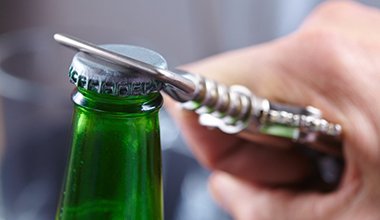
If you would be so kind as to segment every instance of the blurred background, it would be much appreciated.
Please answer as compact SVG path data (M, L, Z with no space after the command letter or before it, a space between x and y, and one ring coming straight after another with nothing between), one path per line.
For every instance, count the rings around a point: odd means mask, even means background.
M13 0L1 0L0 5L0 181L0 220L50 220L54 218L70 142L71 116L72 107L70 96L73 86L68 82L67 73L74 52L55 44L52 39L53 33L58 32L70 34L97 43L118 43L138 45L152 49L160 53L167 59L169 66L173 67L229 50L266 42L294 31L304 18L320 1L316 0L303 1L297 0L242 0L238 1L222 0L181 0L177 1L169 0L154 1L142 0L70 0L62 1L40 0L27 1ZM161 122L163 154L165 205L165 220L177 220L230 219L230 217L213 202L207 190L207 180L209 172L200 166L186 147L179 132L165 111L161 111ZM361 2L380 7L380 0L369 0Z

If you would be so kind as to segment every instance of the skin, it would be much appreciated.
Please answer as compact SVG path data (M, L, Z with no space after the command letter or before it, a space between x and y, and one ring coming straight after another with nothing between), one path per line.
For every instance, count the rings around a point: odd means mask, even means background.
M342 180L336 190L326 193L289 186L294 186L308 180L314 170L310 168L310 160L295 150L280 150L265 146L259 146L238 137L200 126L194 113L183 110L175 103L167 98L166 103L168 109L176 120L198 160L213 172L209 186L217 202L237 220L292 219L380 219L380 134L380 102L378 96L380 92L380 11L349 1L328 1L315 9L295 33L272 42L222 54L182 67L190 72L194 72L228 85L241 84L249 88L256 94L271 100L304 106L311 105L320 109L328 120L342 125L344 146L343 153L345 164Z

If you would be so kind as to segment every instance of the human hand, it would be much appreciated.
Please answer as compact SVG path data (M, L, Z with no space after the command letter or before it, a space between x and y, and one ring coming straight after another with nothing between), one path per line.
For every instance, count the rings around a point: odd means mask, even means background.
M296 150L278 150L254 144L238 137L200 126L194 113L181 110L171 101L167 100L168 109L177 121L196 157L213 172L210 182L210 187L217 201L238 220L260 219L380 219L380 171L380 102L377 97L380 91L380 11L356 3L343 1L331 1L323 4L310 15L298 31L282 39L262 45L222 54L184 67L188 71L200 74L225 84L240 84L249 88L257 95L275 101L304 106L311 105L320 109L328 120L342 125L344 142L343 156L345 161L345 168L341 182L337 189L328 193L299 190L287 187L303 182L313 175L313 170L309 159Z

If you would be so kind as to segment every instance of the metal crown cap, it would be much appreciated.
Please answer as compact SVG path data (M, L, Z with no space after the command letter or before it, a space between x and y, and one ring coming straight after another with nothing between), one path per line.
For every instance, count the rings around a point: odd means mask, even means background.
M138 71L121 66L83 52L78 52L73 58L69 73L70 81L78 87L101 94L107 94L115 96L131 96L146 95L151 93L158 92L162 89L163 83ZM126 45L103 45L102 47L108 50L130 57L134 59L154 66L163 69L167 69L167 64L165 59L159 54L151 50L141 47Z

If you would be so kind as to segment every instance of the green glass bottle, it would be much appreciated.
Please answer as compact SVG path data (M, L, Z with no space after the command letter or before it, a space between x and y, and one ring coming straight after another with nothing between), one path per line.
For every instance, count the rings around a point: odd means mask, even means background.
M160 82L146 77L140 73L79 52L74 57L69 73L70 79L77 87L72 96L75 104L73 122L73 138L64 187L56 217L57 220L163 220L161 158L158 112L162 104L162 97L159 92L162 86ZM166 69L166 62L158 53L142 48L122 45L107 45L106 48L133 58Z

